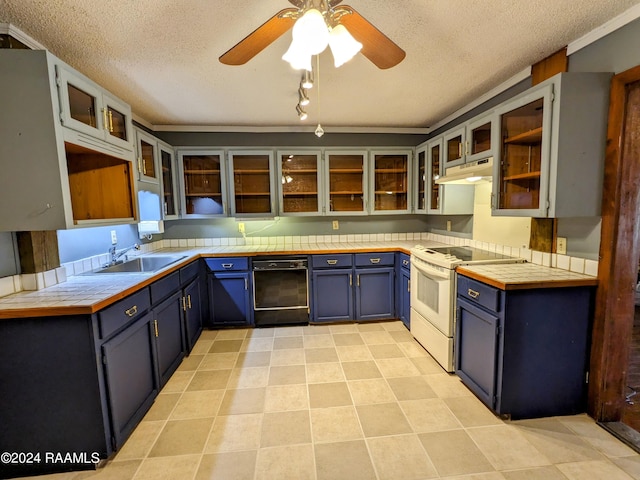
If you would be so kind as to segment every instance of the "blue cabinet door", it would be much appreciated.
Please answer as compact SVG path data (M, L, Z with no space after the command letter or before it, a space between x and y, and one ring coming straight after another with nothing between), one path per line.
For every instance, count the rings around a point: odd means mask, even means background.
M353 296L352 283L353 275L351 269L338 269L334 270L317 270L312 273L313 291L313 320L317 322L329 322L349 320L353 320Z
M111 426L116 448L121 446L150 407L159 391L156 368L154 360L154 340L153 317L152 313L148 313L102 346L102 352L111 416Z
M410 328L410 286L410 271L406 269L402 268L399 271L399 275L398 308L398 317L409 330Z
M181 292L178 291L157 306L153 308L154 320L154 325L156 340L157 360L160 382L160 386L163 386L177 368L184 356L183 342L182 297Z
M457 350L456 359L456 373L469 388L488 406L494 410L495 406L498 348L498 330L500 323L499 317L475 306L459 296L457 302L456 345Z
M211 319L213 327L228 326L234 326L249 325L251 322L249 288L249 272L217 272L208 274L208 279Z
M201 303L201 297L200 288L202 283L198 277L183 289L183 305L185 324L185 330L186 348L189 353L191 351L202 331L203 313L203 309Z
M355 269L355 282L356 320L374 320L395 318L394 303L395 299L394 284L394 267L379 267L377 268L365 268Z

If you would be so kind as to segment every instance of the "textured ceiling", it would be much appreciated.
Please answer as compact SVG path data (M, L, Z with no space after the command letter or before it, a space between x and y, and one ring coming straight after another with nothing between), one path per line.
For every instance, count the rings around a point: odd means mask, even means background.
M292 6L287 0L117 0L97 2L93 0L0 0L0 22L13 24L67 62L130 104L137 116L154 125L176 125L300 127L295 110L300 75L280 59L291 39L290 31L243 66L222 65L217 58L278 11ZM640 2L635 0L344 0L407 52L405 60L390 70L380 70L361 55L335 70L329 50L320 55L319 88L312 91L307 125L359 127L427 128L516 74Z

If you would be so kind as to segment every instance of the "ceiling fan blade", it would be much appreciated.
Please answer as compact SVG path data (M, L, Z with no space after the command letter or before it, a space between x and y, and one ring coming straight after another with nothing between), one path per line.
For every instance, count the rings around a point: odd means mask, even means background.
M301 9L305 6L306 2L305 0L289 0L289 2L300 9ZM328 0L329 7L332 8L342 2L344 0Z
M405 58L406 54L402 49L351 7L346 5L337 8L336 10L340 15L340 21L347 29L356 40L363 44L363 48L360 52L380 69L387 69L396 66Z
M288 8L280 11L229 50L219 57L220 62L227 65L241 65L247 62L291 28L295 22L298 9Z

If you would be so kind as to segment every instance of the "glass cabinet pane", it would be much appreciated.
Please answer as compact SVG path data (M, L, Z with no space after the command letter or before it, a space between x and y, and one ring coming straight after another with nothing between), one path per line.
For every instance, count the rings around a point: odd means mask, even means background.
M471 129L470 132L470 152L467 152L473 155L478 154L487 151L491 150L491 122L488 122L482 125Z
M98 128L97 120L96 101L96 97L75 86L68 82L67 89L69 102L70 116L75 120L94 128Z
M221 164L221 154L182 154L182 161L184 177L185 203L186 214L207 215L220 215L224 213Z
M171 153L162 149L160 149L161 164L164 200L164 216L173 216L177 215L173 171L173 157Z
M329 210L336 212L364 212L365 207L364 198L364 166L365 158L363 154L328 154L329 178Z
M115 109L108 107L107 110L107 118L108 126L107 130L110 135L125 141L127 141L126 115L122 113Z
M235 214L242 214L271 213L271 192L270 159L269 155L259 154L232 154Z
M282 193L282 213L319 212L318 165L318 156L314 154L305 155L301 154L282 154L280 158Z
M155 146L149 143L142 139L140 139L140 157L142 172L143 175L150 178L157 179L157 175L155 169Z
M417 210L424 211L426 208L426 197L425 193L426 177L426 150L422 150L417 153L417 200Z
M464 142L463 135L461 134L446 140L446 162L445 169L449 166L462 158L464 154Z
M398 154L376 154L374 157L374 211L383 211L406 210L408 202L408 155Z
M430 168L429 183L430 204L429 205L429 210L439 210L440 206L440 185L435 182L439 177L441 170L441 163L440 159L441 151L441 144L437 144L430 147L429 153L430 157L429 168Z
M530 103L500 116L501 150L499 209L539 209L542 142L543 125L544 99L541 98Z

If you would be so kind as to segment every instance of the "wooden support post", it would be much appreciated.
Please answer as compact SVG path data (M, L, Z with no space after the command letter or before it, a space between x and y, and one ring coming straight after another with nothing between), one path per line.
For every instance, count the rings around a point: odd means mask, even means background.
M48 271L60 267L57 236L56 231L32 231L30 232L17 232L17 239L21 269L21 273L36 273Z

